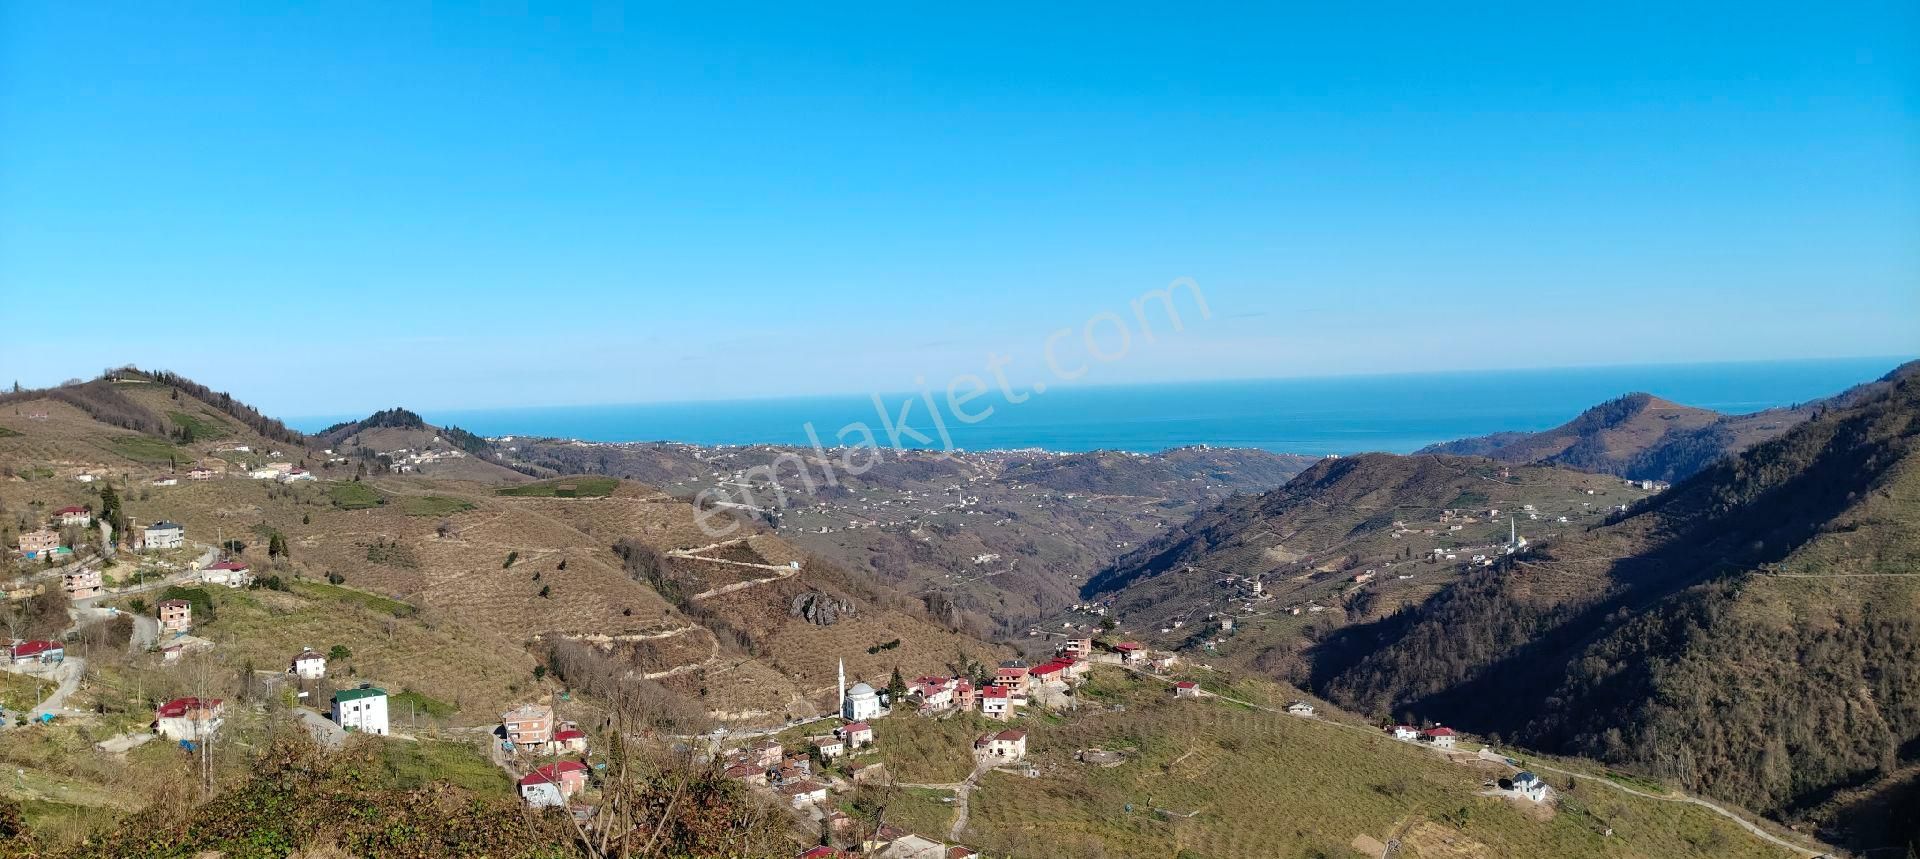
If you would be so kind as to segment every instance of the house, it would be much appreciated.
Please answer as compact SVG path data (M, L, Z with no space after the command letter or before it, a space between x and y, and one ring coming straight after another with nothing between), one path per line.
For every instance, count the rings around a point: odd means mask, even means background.
M1456 740L1456 733L1453 729L1442 726L1437 726L1424 732L1423 736L1426 741L1439 748L1454 748Z
M742 763L729 766L724 773L727 778L745 782L750 785L763 786L767 785L767 774L766 769Z
M1174 693L1177 698L1197 698L1201 696L1201 690L1197 683L1193 681L1181 681L1175 684Z
M998 686L987 686L980 691L981 714L987 718L1003 721L1012 718L1012 699L1011 694L1006 688Z
M1073 669L1076 664L1075 660L1063 658L1048 661L1034 668L1030 674L1030 678L1036 682L1047 684L1066 685L1078 676Z
M875 859L946 859L946 845L913 833L907 833L893 840L874 854Z
M188 480L206 480L214 478L216 474L213 470L202 467L196 467L188 472Z
M99 595L103 590L103 580L101 571L96 569L80 569L63 573L63 587L70 599L79 600L88 599Z
M280 482L287 483L302 481L313 481L318 479L306 469L295 467L281 474L278 479Z
M992 684L1009 690L1024 690L1027 685L1030 670L1026 665L1015 663L1008 663L997 668Z
M31 559L38 558L59 548L61 539L58 533L50 529L44 528L21 534L18 541L19 550L24 557Z
M186 600L172 599L160 602L158 606L158 617L163 632L176 634L186 632L192 628L191 603Z
M796 810L828 800L828 792L825 786L808 779L801 779L785 785L779 790Z
M1413 741L1418 739L1420 735L1420 730L1410 725L1401 724L1392 726L1386 730L1392 734L1395 739L1406 741Z
M229 560L210 565L201 572L201 580L207 583L224 585L231 588L239 588L251 583L252 579L250 568L245 562Z
M959 710L970 711L974 709L977 701L977 691L971 681L964 679L957 679L953 690L954 698L954 704Z
M151 551L177 549L184 545L184 528L178 524L167 521L159 521L148 526L142 531L139 549Z
M179 482L177 476L171 475L165 475L151 480L151 485L158 487L166 487L177 486Z
M1146 651L1144 645L1135 641L1125 641L1114 645L1114 649L1121 657L1123 663L1132 664L1137 662L1146 657Z
M1018 729L1007 729L997 733L984 735L976 742L976 751L990 758L1007 762L1023 760L1027 751L1026 732Z
M948 848L944 859L979 859L981 854L977 851L964 846L956 845Z
M184 697L170 700L158 708L154 728L160 734L170 739L189 741L199 740L214 734L223 723L224 705L220 699L204 699L196 697Z
M304 649L291 660L289 672L299 678L305 680L317 680L325 677L327 660L325 656L311 649Z
M332 703L332 720L346 730L382 736L389 734L388 717L388 694L383 690L363 683L359 688L336 691Z
M778 765L784 756L784 750L778 742L767 740L754 747L748 753L749 762L764 769L773 767Z
M585 787L587 770L586 765L574 760L565 760L539 766L518 781L520 796L532 807L560 807Z
M845 725L839 729L839 734L851 750L874 744L874 733L872 728L867 722L854 722Z
M13 664L43 663L58 663L64 660L64 646L60 642L45 640L28 640L19 642L9 647L9 656Z
M1059 649L1061 655L1078 659L1086 659L1092 652L1093 646L1091 637L1073 637L1065 640Z
M809 741L812 748L817 749L822 758L830 760L844 755L847 750L846 742L836 737L824 736L810 738Z
M927 682L923 679L910 687L910 696L917 696L920 702L919 706L922 712L936 712L951 708L953 704L953 688L945 681Z
M68 506L55 511L54 515L61 526L83 526L90 525L92 521L91 511L84 507L76 506Z
M1168 653L1154 656L1147 661L1150 669L1158 673L1165 673L1171 670L1178 662L1177 655Z
M545 752L552 739L554 713L550 706L529 703L504 713L501 718L503 728L507 741L521 751L534 752Z
M1292 715L1303 716L1312 716L1315 712L1315 707L1311 704L1305 701L1296 700L1290 703L1286 708L1286 712Z
M552 741L561 751L585 754L588 750L588 740L587 735L576 727L564 727L553 734Z
M1536 802L1544 801L1550 793L1550 789L1546 783L1535 774L1529 771L1521 771L1512 780L1513 790Z

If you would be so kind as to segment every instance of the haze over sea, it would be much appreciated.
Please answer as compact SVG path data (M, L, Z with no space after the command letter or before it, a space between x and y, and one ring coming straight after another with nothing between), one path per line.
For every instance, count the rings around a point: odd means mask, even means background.
M1743 413L1807 402L1882 376L1905 358L1850 358L1797 361L1652 365L1097 386L1059 387L1010 403L997 390L964 405L971 414L992 406L992 415L971 425L953 419L943 389L932 394L955 447L968 450L1035 448L1062 451L1106 449L1146 452L1196 444L1310 454L1411 451L1428 444L1505 430L1540 430L1559 425L1596 403L1641 390L1677 402L1728 413ZM423 415L431 424L455 425L486 436L546 436L605 442L672 441L700 444L809 444L805 425L811 422L822 443L831 448L840 429L857 420L871 429L882 446L890 445L883 422L899 424L903 402L914 401L903 422L932 439L936 448L941 440L917 391L880 395L890 414L883 420L871 394L748 400L435 411ZM295 418L295 427L309 432L363 415Z

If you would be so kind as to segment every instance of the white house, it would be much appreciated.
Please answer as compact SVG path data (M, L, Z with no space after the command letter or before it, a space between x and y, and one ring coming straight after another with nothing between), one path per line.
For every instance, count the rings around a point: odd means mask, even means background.
M69 506L56 511L55 515L62 526L85 526L91 524L92 518L91 512L84 507L76 506Z
M995 686L988 686L981 689L980 702L982 715L988 718L1005 721L1013 716L1011 693L1003 687Z
M1536 802L1544 801L1550 793L1550 789L1546 783L1536 775L1528 771L1522 771L1515 776L1512 781L1515 791Z
M186 697L172 700L162 705L156 712L155 730L168 739L194 741L211 736L220 728L224 720L224 705L220 699L203 699L195 697Z
M303 651L294 657L291 662L289 671L300 679L311 680L325 678L327 661L325 656L310 649L303 649Z
M1007 729L994 734L983 736L976 744L976 749L987 757L1006 762L1018 761L1024 759L1027 749L1026 732L1016 729Z
M345 730L384 736L389 733L387 695L384 690L364 685L358 688L338 691L334 696L332 706L332 719Z
M164 550L181 548L184 544L184 529L181 525L167 521L160 521L147 526L142 533L141 549L150 550Z
M786 785L781 788L781 792L788 797L792 807L799 809L815 804L826 801L828 797L828 792L826 787L810 780L803 779Z
M810 738L811 745L818 750L822 758L829 759L837 758L845 754L847 750L846 743L839 738L828 736Z
M1311 716L1315 714L1315 709L1313 705L1304 701L1295 701L1286 706L1286 712L1293 715L1304 716Z
M1395 739L1406 741L1414 741L1418 739L1420 735L1420 730L1412 726L1403 724L1392 726L1389 730Z
M1440 748L1454 748L1456 740L1456 733L1453 729L1442 726L1437 726L1424 732L1424 738L1431 744Z
M166 487L177 486L179 481L177 477L172 475L166 475L152 480L151 485L158 487Z

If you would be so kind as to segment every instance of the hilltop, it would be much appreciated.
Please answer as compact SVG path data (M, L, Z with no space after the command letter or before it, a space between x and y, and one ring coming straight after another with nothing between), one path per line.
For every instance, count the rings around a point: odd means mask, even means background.
M1718 459L1779 435L1827 409L1848 407L1883 392L1897 381L1920 374L1920 362L1909 362L1876 381L1859 385L1837 395L1801 405L1735 416L1679 404L1645 393L1631 393L1589 409L1567 423L1541 432L1504 432L1427 446L1416 453L1483 456L1509 463L1550 464L1644 480L1673 481L1692 475Z
M337 423L315 434L312 445L323 448L330 461L354 461L382 472L415 473L450 479L500 483L524 481L527 477L500 464L493 446L487 440L457 427L438 427L428 424L417 413L398 407L377 412L362 420Z

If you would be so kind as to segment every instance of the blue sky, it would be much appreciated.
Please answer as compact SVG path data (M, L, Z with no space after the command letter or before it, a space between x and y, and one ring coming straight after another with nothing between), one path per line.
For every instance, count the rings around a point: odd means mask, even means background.
M126 362L180 371L284 414L351 413L396 404L444 408L895 391L980 368L989 351L1014 356L1013 375L1036 374L1042 342L1184 275L1201 286L1213 315L1094 367L1080 381L1101 382L1920 353L1920 13L1913 4L1610 4L1585 12L1550 6L1178 9L1155 5L713 6L330 4L73 4L0 4L0 374L43 385Z

